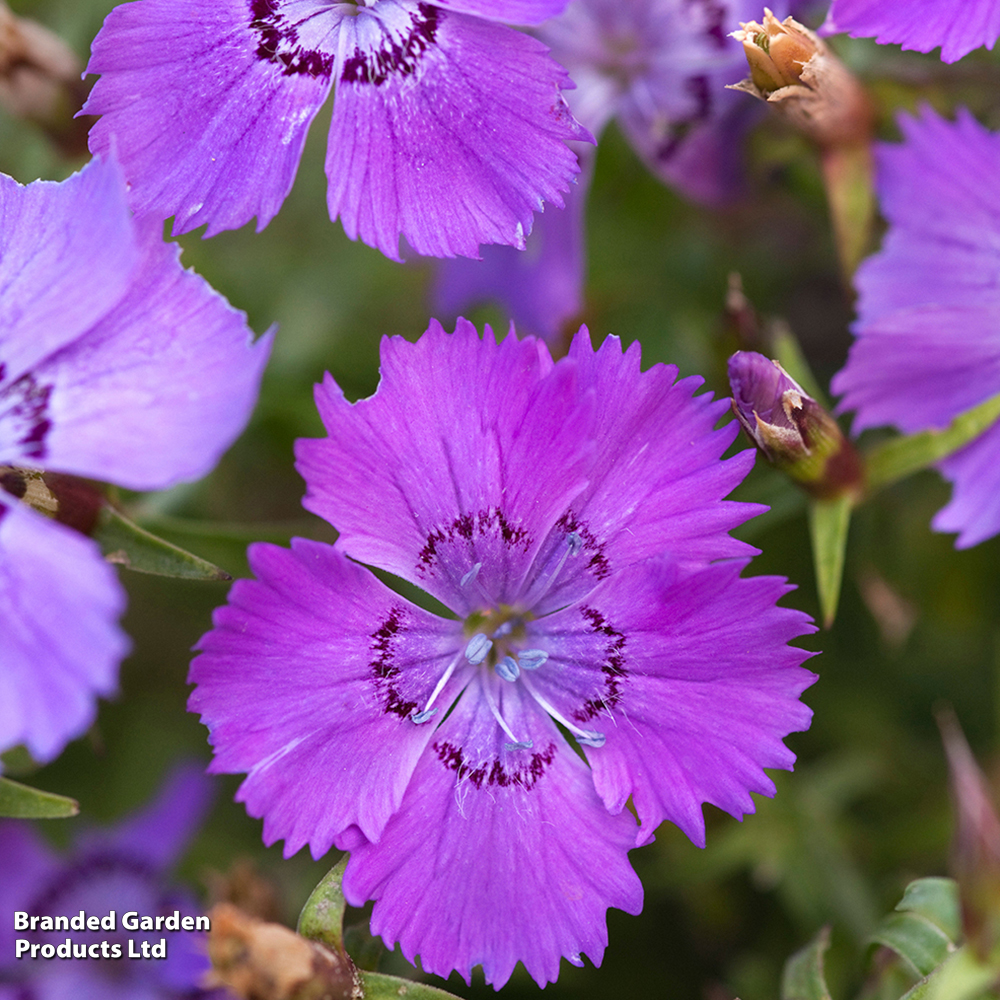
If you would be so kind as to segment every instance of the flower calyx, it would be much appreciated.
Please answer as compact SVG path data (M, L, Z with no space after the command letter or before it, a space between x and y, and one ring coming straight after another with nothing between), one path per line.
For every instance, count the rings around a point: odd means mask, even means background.
M863 467L858 453L844 435L835 419L793 379L785 371L779 363L754 352L740 351L731 357L728 364L730 384L733 394L732 409L749 438L772 464L786 473L815 498L830 499L846 495L860 495L863 483Z

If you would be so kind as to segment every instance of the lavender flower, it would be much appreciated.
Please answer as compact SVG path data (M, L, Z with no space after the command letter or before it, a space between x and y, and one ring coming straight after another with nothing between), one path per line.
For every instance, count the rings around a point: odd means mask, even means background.
M0 1000L77 1000L84 997L105 1000L174 1000L221 999L229 994L199 988L209 968L204 934L188 931L128 932L121 918L131 910L141 916L198 916L198 909L188 894L169 885L166 877L202 819L209 803L209 784L199 767L180 767L174 771L156 800L114 828L78 834L68 855L59 856L24 821L0 820L0 855L5 859L0 884L0 905L6 918L0 924ZM77 917L82 909L87 916L105 917L115 910L115 929L42 931L40 917ZM166 940L166 960L130 959L129 941L134 953ZM36 929L16 929L15 913L38 918ZM18 940L28 943L17 958ZM79 949L88 948L86 960L79 958ZM67 939L70 943L70 956L65 955Z
M113 571L92 541L64 524L92 527L97 503L79 505L72 479L49 477L52 472L108 481L136 490L157 489L205 474L245 424L254 403L270 337L252 346L245 320L195 275L179 267L177 247L163 244L157 224L135 224L126 205L122 177L113 163L94 162L62 184L40 182L24 187L0 175L0 394L0 635L0 752L23 742L38 761L50 760L94 719L96 696L114 692L118 665L129 644L116 624L125 597Z
M899 43L904 48L927 53L940 45L942 61L950 63L955 62L972 50L984 45L991 49L1000 33L1000 2L996 0L908 0L904 3L887 3L883 0L834 0L820 33L827 34L845 32L854 37L875 37L879 43Z
M614 118L650 171L687 198L714 206L732 199L742 187L742 137L760 110L727 87L745 76L746 62L741 44L728 36L738 22L760 14L760 6L748 0L635 0L574 0L562 16L543 24L536 32L558 61L568 69L577 89L567 95L573 113L596 136ZM550 209L539 219L525 260L500 246L484 255L482 263L456 260L442 265L435 295L435 307L453 314L483 299L500 299L518 326L551 340L562 332L563 323L578 314L583 306L584 252L582 219L590 172L586 166L566 211ZM558 291L553 298L541 294L552 282ZM788 3L774 5L784 14Z
M957 415L1000 391L1000 297L995 278L1000 262L1000 203L994 179L1000 167L1000 136L987 131L964 110L952 124L926 107L919 118L899 117L904 143L878 148L879 188L882 212L891 224L881 250L862 265L857 274L858 318L854 326L856 337L844 369L832 381L833 390L842 395L841 408L856 411L854 430L889 424L906 433L944 427ZM1000 531L1000 426L994 425L969 445L940 463L941 473L954 484L952 500L932 521L936 530L959 532L958 547L970 547Z
M560 11L566 0L446 0L438 5L410 0L364 0L359 5L328 0L145 0L113 9L95 41L88 71L103 74L84 110L103 117L90 134L94 152L114 148L124 166L136 211L175 216L175 234L208 224L207 235L241 226L256 214L259 231L274 217L292 185L310 123L334 87L336 96L326 164L330 218L340 216L347 234L398 260L400 234L418 254L477 256L479 244L499 242L521 247L544 200L557 205L579 168L564 140L591 138L570 114L559 91L573 84L537 41L498 22L536 23Z
M300 442L296 455L309 487L305 504L341 531L336 546L296 538L290 550L260 543L249 550L255 580L237 581L193 665L191 706L210 727L217 772L249 772L237 796L263 821L267 844L284 837L286 856L309 844L316 858L335 846L352 852L342 887L351 905L375 898L372 930L441 976L482 964L487 981L502 987L519 959L540 985L557 978L560 956L580 965L582 951L599 963L607 941L605 910L611 906L638 913L643 893L625 855L667 818L704 845L703 801L739 817L755 808L749 792L774 793L763 767L789 768L795 760L781 738L808 725L811 713L797 698L815 677L799 665L809 654L784 643L812 629L806 615L774 605L788 587L778 577L740 578L752 549L726 534L757 508L721 499L745 476L752 454L721 460L737 425L712 430L727 404L692 394L700 383L662 365L640 374L638 344L623 354L615 337L595 352L584 329L557 364L537 340L480 340L471 324L461 320L453 336L434 323L419 342L382 341L382 382L374 397L350 405L329 376L316 393L329 438ZM421 586L454 615L442 618L398 595L355 559ZM586 764L559 732L558 722L584 751Z

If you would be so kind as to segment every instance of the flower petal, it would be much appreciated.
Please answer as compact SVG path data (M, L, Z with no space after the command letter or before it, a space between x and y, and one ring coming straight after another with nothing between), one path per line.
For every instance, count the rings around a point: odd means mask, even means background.
M363 7L341 27L345 58L340 69L327 160L330 218L340 215L346 233L399 260L399 235L420 255L477 257L480 243L505 243L521 247L544 200L559 206L579 166L564 140L592 138L573 118L560 93L571 81L537 40L506 27L412 0L381 0L372 7Z
M127 287L139 259L120 171L113 163L94 161L64 182L38 181L26 186L0 174L0 393L52 352L72 342L118 302ZM3 436L0 432L0 462L5 461Z
M480 261L458 258L443 260L438 268L433 297L435 311L455 316L484 301L497 299L521 333L538 335L551 342L562 334L564 325L582 311L585 264L584 215L594 158L589 148L579 145L577 152L585 169L565 198L565 208L550 207L538 217L523 251L504 246L489 246L482 248Z
M163 243L159 225L147 220L140 228L142 263L125 297L89 333L33 370L36 392L46 390L45 415L50 424L36 460L47 468L113 482L135 490L157 489L206 474L244 427L253 408L272 339L268 334L254 343L244 314L235 310L199 276L180 267L178 245Z
M461 319L450 336L435 321L416 345L395 337L382 343L382 379L375 395L350 405L330 377L317 390L317 404L330 437L297 442L298 469L309 485L304 506L330 521L342 533L338 543L349 555L419 584L462 616L483 603L475 576L488 583L492 604L513 602L539 544L585 483L585 469L592 453L592 400L578 385L572 363L554 367L545 346L510 335L498 345L489 330L481 342L473 326Z
M666 560L652 560L619 573L578 604L528 625L528 642L543 647L551 656L532 679L544 697L576 725L605 734L605 745L586 750L597 789L609 810L618 813L631 795L642 824L636 844L648 842L659 823L668 818L700 846L705 846L701 804L708 801L738 818L755 810L749 792L772 795L774 788L763 767L790 768L795 758L781 741L788 733L807 729L812 712L797 698L817 677L798 665L811 654L786 642L814 630L804 613L774 605L790 588L778 577L739 578L744 561L726 561L691 573Z
M390 815L397 810L417 759L433 732L433 726L413 724L408 715L426 702L436 682L464 647L459 625L422 611L385 587L369 571L349 561L336 547L294 538L291 551L260 543L250 548L250 564L258 579L237 581L230 592L229 604L215 612L214 627L198 644L201 654L192 664L189 681L198 685L188 702L209 728L216 755L212 772L249 772L237 795L254 817L265 816L264 839L268 845L284 837L286 857L308 843L318 859L344 830L356 824L367 839L377 841Z
M0 855L4 860L3 876L0 880L0 906L9 918L0 922L0 969L9 970L18 964L15 958L15 941L18 934L14 930L14 922L11 915L16 911L27 912L37 885L46 882L58 866L57 858L29 824L19 820L3 819L0 823ZM15 994L15 1000L19 1000L20 994Z
M273 218L291 188L310 124L332 88L340 7L318 0L145 0L118 6L109 15L94 42L88 72L102 74L83 110L102 117L90 132L90 147L96 153L114 149L131 187L133 208L161 219L173 215L175 235L208 223L207 236L243 225L256 214L258 232Z
M944 477L954 485L951 501L936 514L931 525L936 531L961 533L955 544L957 548L967 548L1000 533L1000 424L995 424L966 447L948 457L938 467Z
M119 664L130 644L116 623L125 606L125 596L113 569L103 559L95 543L72 530L42 517L0 491L0 632L4 637L0 669L0 753L23 742L36 760L44 763L56 757L69 740L81 734L96 716L96 697L114 694Z
M839 408L856 411L854 430L888 423L907 433L945 426L954 416L1000 392L1000 296L995 279L1000 262L1000 202L993 179L1000 168L1000 136L989 132L963 110L952 124L925 107L920 118L900 117L905 143L880 147L878 156L881 208L891 225L881 250L863 264L858 273L859 304L853 344L845 368L834 377L832 389L843 396ZM994 429L941 464L942 473L954 483L953 501L934 520L935 529L960 532L959 547L973 545L1000 530L994 467L1000 440Z
M845 31L853 37L875 37L879 43L900 43L903 48L927 52L941 45L941 60L950 63L956 61L972 50L984 45L991 49L1000 33L1000 2L996 0L909 0L905 3L887 3L882 0L834 0L821 32L826 35Z
M567 0L440 0L438 6L488 19L517 24L538 24L561 13L567 5Z
M711 393L694 396L702 380L694 377L676 381L677 368L660 364L645 372L640 372L640 345L635 341L624 354L618 337L608 337L595 352L583 327L571 345L569 359L577 364L581 384L593 390L596 397L596 426L600 428L599 445L585 490L573 501L538 555L539 566L559 557L567 531L578 534L584 545L578 557L567 560L542 604L531 602L536 612L556 609L576 600L614 572L654 552L667 551L677 560L699 562L756 552L751 547L728 536L727 531L760 512L757 505L724 501L753 465L754 452L745 450L725 462L719 459L739 431L732 422L715 431L712 427L728 409L728 400L713 400Z
M608 939L604 913L610 905L635 914L641 909L642 889L626 858L636 830L631 814L608 815L595 794L589 771L517 684L502 684L497 707L519 738L533 739L533 748L510 751L488 707L483 687L492 678L477 675L420 760L400 809L386 827L380 843L355 845L343 882L344 894L353 906L375 898L371 929L391 946L398 941L410 962L419 953L423 969L446 977L455 968L468 982L473 965L482 965L487 981L499 989L509 978L519 958L539 985L557 979L561 955L579 966L583 951L599 966Z
M214 788L202 765L193 763L174 765L154 799L113 827L86 832L77 838L77 847L89 853L101 853L141 861L157 876L169 870L181 856L204 819L211 804Z

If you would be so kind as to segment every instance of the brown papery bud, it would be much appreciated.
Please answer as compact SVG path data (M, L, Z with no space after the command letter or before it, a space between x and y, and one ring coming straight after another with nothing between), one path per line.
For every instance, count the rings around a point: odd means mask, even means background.
M363 995L359 979L350 959L304 938L282 925L257 920L231 904L219 903L209 913L211 927L208 946L213 968L209 986L224 986L245 1000L357 1000Z
M729 89L741 90L769 103L797 128L824 148L867 141L873 127L873 111L866 93L855 78L817 35L790 17L781 22L765 7L763 22L745 22L731 35L743 44L750 68L750 77Z
M87 89L81 80L82 66L76 55L62 39L36 22L18 17L0 0L0 104L12 116L33 122L41 127L67 156L85 155L89 120L73 119L86 98Z

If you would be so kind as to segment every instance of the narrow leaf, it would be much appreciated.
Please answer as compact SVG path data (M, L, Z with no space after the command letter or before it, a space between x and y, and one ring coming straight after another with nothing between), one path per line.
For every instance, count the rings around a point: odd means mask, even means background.
M383 974L368 972L359 972L365 1000L397 1000L402 997L411 1000L459 1000L452 994L428 985Z
M830 931L827 927L822 929L812 942L791 956L785 966L782 977L780 1000L831 1000L825 980L823 964L823 956L829 946Z
M79 804L70 798L32 788L6 778L0 777L0 816L19 819L42 819L65 818L75 816L79 813Z
M914 913L894 913L886 917L871 936L872 941L885 946L896 952L920 976L926 976L936 968L955 947L943 930L921 915Z
M896 437L873 449L865 455L868 489L873 492L892 484L905 477L930 466L963 447L990 427L1000 416L1000 394L957 416L945 429L925 431L914 435Z
M107 560L139 572L177 578L213 581L227 581L232 579L231 575L209 562L184 550L138 526L108 504L101 509L93 536L100 546Z
M347 853L340 860L327 874L311 893L302 910L298 922L297 931L301 936L320 943L340 954L344 954L343 941L343 922L346 905L341 886L343 876L349 857Z
M809 523L821 616L824 627L829 628L835 619L841 587L850 519L853 500L848 495L831 500L812 500L809 505Z
M953 943L957 941L961 935L961 919L958 886L954 879L941 877L926 877L911 882L906 888L902 899L895 909L919 914L937 925Z

